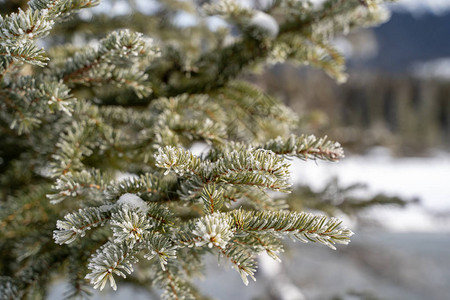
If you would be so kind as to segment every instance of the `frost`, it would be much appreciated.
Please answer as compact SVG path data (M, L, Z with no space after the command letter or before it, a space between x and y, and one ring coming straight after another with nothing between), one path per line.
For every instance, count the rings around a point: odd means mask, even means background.
M121 196L117 202L117 204L121 204L126 205L132 208L139 208L145 214L148 210L148 206L146 202L138 196L136 194L126 193Z
M232 234L229 223L230 219L220 214L212 214L214 215L209 215L203 218L196 223L196 229L192 232L200 238L200 241L196 242L196 246L200 247L206 244L210 249L214 246L218 247L225 248L228 242L231 238L233 234Z
M132 245L141 240L142 240L145 231L152 227L148 220L139 208L137 211L134 207L130 207L126 204L119 212L112 215L112 219L111 223L113 230L115 239L114 242L119 243L123 241L128 241Z

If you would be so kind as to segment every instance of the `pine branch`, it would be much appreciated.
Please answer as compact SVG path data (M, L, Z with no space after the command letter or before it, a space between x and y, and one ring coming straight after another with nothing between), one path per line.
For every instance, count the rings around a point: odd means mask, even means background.
M256 186L271 189L277 191L287 191L291 184L289 182L289 164L285 162L283 158L279 157L271 151L260 149L254 150L250 148L246 152L242 151L233 151L215 162L209 180L215 182L225 182L231 184Z
M77 172L64 174L57 178L55 183L52 188L57 193L48 194L47 196L51 201L52 204L56 204L65 200L70 197L75 198L82 195L86 197L89 196L97 199L107 187L106 182L110 181L102 174L97 170L93 170L90 172L83 170L81 172Z
M326 136L319 139L313 135L305 136L307 135L296 136L292 135L286 139L279 138L269 141L261 147L270 150L277 154L289 156L294 156L304 160L314 158L333 161L338 161L344 157L343 149L339 143L327 140Z
M156 203L148 203L148 209L146 213L146 216L151 219L155 230L164 231L166 227L171 226L172 226L178 221L171 210L166 207L163 206Z
M52 157L55 161L51 164L53 176L65 175L69 173L83 170L84 166L82 162L83 158L88 156L93 153L92 147L94 135L92 135L94 127L86 122L73 122L66 132L61 133L59 142L55 145L58 149L57 153L53 154Z
M8 295L0 294L0 297L9 296L5 299L16 299L17 294L14 294L14 290L19 291L17 296L22 297L29 295L38 298L43 297L43 292L45 291L44 284L50 280L51 271L61 266L62 262L68 258L69 252L64 249L52 249L47 251L40 251L36 253L29 259L25 263L22 268L18 269L13 278L6 278L6 292L13 293ZM5 280L4 282L0 276L0 291L5 290ZM8 281L13 284L8 284Z
M10 128L17 129L19 134L28 133L45 123L51 118L51 115L62 115L71 116L74 106L75 100L69 89L64 84L57 82L47 82L43 83L30 76L21 76L16 82L9 84L9 86L0 91L0 96L4 96L6 100L6 104L11 112L15 112L16 116L11 123Z
M333 78L339 83L344 83L347 78L345 71L344 57L333 47L329 43L322 40L317 40L308 35L302 36L292 33L283 36L274 46L271 54L268 59L271 64L288 61L302 65L312 65L325 71L329 76Z
M0 66L3 70L1 75L5 75L11 65L15 62L21 62L28 63L39 66L44 66L49 59L44 55L45 51L37 47L32 41L26 41L21 44L17 46L8 45L4 44L0 44L0 58L2 58L2 63Z
M45 195L49 190L49 185L45 183L42 183L36 186L31 186L28 188L20 191L17 195L8 197L7 201L1 202L0 205L0 230L4 231L4 236L7 238L11 238L18 234L15 229L21 231L21 225L33 223L34 219L40 220L48 221L47 217L45 212L49 206L47 199L45 199ZM32 212L39 212L39 217L36 217Z
M230 117L227 121L227 125L231 137L237 137L237 140L242 140L263 141L273 137L285 134L297 126L298 118L293 111L274 98L263 92L257 87L248 83L240 81L231 81L224 87L220 89L214 94L214 98L218 98L224 108L232 108L232 112L229 113ZM241 122L241 126L237 125Z
M228 242L231 238L233 234L231 230L231 218L220 214L216 213L204 217L197 221L195 228L192 232L193 235L196 236L193 240L195 240L195 246L200 247L206 244L210 249L214 246L218 247L225 248Z
M148 173L139 177L140 178L132 177L126 178L117 182L114 182L108 185L106 192L107 199L118 199L122 194L129 193L136 194L140 196L146 193L157 193L156 187L159 180L158 177Z
M90 230L91 228L104 225L107 221L111 219L111 209L108 207L88 207L90 208L81 209L77 212L67 214L64 218L64 221L58 221L56 225L58 229L54 231L53 236L54 239L57 244L69 244L75 241L79 237L85 236L87 230Z
M281 263L281 260L277 254L283 252L284 252L283 246L278 238L269 233L270 234L251 234L240 236L238 235L234 236L232 242L240 245L244 247L249 249L252 253L259 253L264 252L268 254L271 258Z
M111 126L124 126L129 125L135 126L138 130L149 127L154 126L155 121L153 115L148 112L147 110L135 109L129 107L113 106L102 106L98 111L98 116L100 117ZM94 106L92 109L98 107Z
M176 251L177 247L170 239L163 235L159 234L154 234L147 238L146 237L145 243L147 250L150 252L143 256L149 260L157 258L163 271L167 271L166 266L168 264L168 260L173 260L177 258Z
M116 244L111 242L108 242L99 249L97 251L95 255L91 259L88 268L92 271L85 276L93 284L95 289L99 288L102 291L108 281L113 289L116 290L117 286L115 281L113 275L117 275L126 278L126 274L130 274L134 271L132 265L139 260L135 257L136 249L130 248L127 243Z
M286 201L282 198L278 198L270 197L267 192L256 187L238 186L227 186L224 190L223 197L230 202L226 203L227 207L238 207L243 204L245 206L249 206L253 209L260 210L270 210L275 211L280 210L284 210L288 208Z
M1 276L0 279L0 299L3 300L9 300L18 299L22 296L23 292L19 290L19 289L12 278L5 276Z
M155 119L155 123L158 129L157 134L155 138L161 146L179 144L183 139L194 140L204 140L210 143L216 142L220 143L227 138L227 133L225 129L224 122L225 115L222 110L221 106L206 95L190 95L185 94L171 98L160 98L150 104L150 110L154 113Z
M179 300L184 299L189 300L193 300L195 299L192 293L190 285L185 281L171 272L170 269L168 269L158 274L159 275L155 279L165 290L161 296L162 299L167 300Z
M92 295L92 289L90 286L88 281L84 278L87 271L87 267L86 267L88 258L83 250L86 244L81 244L71 247L71 255L72 259L68 263L67 269L68 277L69 284L67 289L64 293L64 300L75 299L89 299Z
M87 8L98 5L100 2L100 0L32 0L28 2L30 9L37 11L48 10L50 17L67 18L71 14L80 9Z
M213 163L209 161L203 161L193 155L188 151L179 148L167 147L159 149L156 156L157 166L166 169L166 172L172 170L177 174L182 175L186 173L199 178L206 184L211 183L224 183L238 185L246 185L272 189L278 191L285 191L290 186L288 172L289 165L280 157L269 151L261 149L252 150L251 148L246 151L234 151L219 159Z
M33 0L28 3L30 8L25 11L21 9L16 13L13 13L4 17L0 16L0 57L4 56L8 60L24 62L40 66L44 66L48 59L44 56L44 50L40 49L34 44L33 40L46 36L51 30L58 18L65 17L77 10L96 5L100 2L96 0L91 1L83 0ZM4 62L1 66L4 74L7 70L7 66Z
M146 218L146 212L138 208L134 208L127 205L123 205L117 212L112 214L111 224L113 230L114 242L118 244L125 242L131 247L140 242L144 239L144 236L149 229L153 227L149 219Z
M166 169L165 174L167 174L171 171L173 171L177 174L181 175L188 174L192 174L197 176L201 178L206 178L206 174L203 162L197 157L188 151L184 150L184 149L169 146L165 147L158 148L158 152L155 156L156 162L156 166L162 168Z
M247 286L249 282L248 280L248 276L256 282L256 278L254 277L257 267L256 263L252 256L252 254L248 253L245 249L238 246L229 246L225 249L218 245L214 246L220 251L222 255L229 259L233 266L239 273L244 284Z
M195 289L190 282L186 280L185 274L183 274L182 264L178 255L181 251L177 251L177 259L171 259L167 260L167 264L164 264L164 268L159 264L152 264L151 268L152 274L153 272L152 280L156 285L164 291L161 296L161 299L169 299L173 300L190 299L192 300L197 299L193 294L198 294ZM173 246L169 246L168 252L174 250ZM182 261L186 261L184 258ZM157 258L160 260L162 258ZM187 258L186 256L183 257Z
M328 219L324 216L315 216L311 214L302 212L303 213L289 212L284 211L278 212L260 211L251 211L235 210L230 213L234 221L234 226L238 232L273 232L277 234L288 234L297 239L304 242L312 241L321 243L335 250L334 244L349 244L350 238L354 233L345 227L339 227L342 222L339 219L333 218Z
M239 18L251 17L254 12L251 8L246 7L240 3L234 0L224 0L224 1L213 3L207 3L202 6L202 9L209 15L216 15L232 19L234 21L241 19Z
M204 205L204 210L205 214L211 214L215 212L215 211L219 211L223 204L224 200L223 193L223 189L217 189L215 185L213 184L211 185L205 185L200 195L200 197L203 201Z
M69 198L81 198L93 200L100 202L106 201L111 202L115 202L123 195L128 193L136 195L152 201L160 201L167 200L167 195L169 188L159 174L154 174L146 173L138 177L131 177L120 180L111 180L111 175L102 173L98 170L94 169L90 171L84 170L80 172L71 172L61 175L56 179L56 183L52 186L53 192L47 196L54 205Z
M383 7L373 1L369 7L361 4L360 0L344 1L339 1L329 0L324 3L320 12L322 22L315 22L311 24L312 38L316 40L330 40L340 33L348 34L352 29L357 28L366 27L375 25L385 21L389 16L389 12Z
M236 78L242 71L246 67L258 61L269 53L269 48L264 42L264 36L253 36L249 34L245 39L226 47L213 49L203 55L193 64L199 67L194 74L185 75L177 68L173 68L166 71L165 77L169 79L159 82L162 86L157 96L174 96L186 93L194 94L210 92L222 87L230 80ZM152 76L160 71L149 69L148 73ZM172 78L183 78L174 82L177 83L168 84ZM241 55L234 55L239 52ZM162 55L161 59L166 58ZM214 68L210 68L213 64Z
M8 48L12 46L20 46L23 41L31 40L37 38L47 35L54 24L54 20L48 18L48 10L37 10L29 9L24 11L20 8L18 13L13 13L5 17L0 16L0 21L1 27L0 34L0 40L3 46Z
M112 83L119 87L127 86L135 91L139 97L148 95L151 91L151 87L146 83L148 77L143 72L139 66L139 62L152 59L158 55L158 50L150 39L146 38L140 33L135 33L128 30L122 30L110 33L106 38L101 40L98 47L90 47L78 52L72 57L68 58L61 68L50 75L62 80L71 87L77 84L94 85L103 85L107 83Z

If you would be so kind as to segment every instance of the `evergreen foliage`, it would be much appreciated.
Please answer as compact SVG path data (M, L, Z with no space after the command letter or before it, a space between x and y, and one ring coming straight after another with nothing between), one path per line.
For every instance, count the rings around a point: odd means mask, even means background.
M317 66L339 81L345 80L342 57L333 46L332 39L337 34L385 20L387 13L376 0L326 0L319 4L301 0L255 1L253 6L235 0L213 1L162 1L152 11L134 13L135 22L127 22L124 15L95 12L87 22L86 9L100 3L92 0L32 0L13 11L14 5L4 6L0 20L0 189L1 193L0 226L0 299L38 299L44 297L54 274L61 274L70 281L69 299L89 295L89 284L101 290L108 285L116 290L119 277L147 287L153 285L163 290L164 299L192 299L202 297L190 280L202 271L202 254L214 253L227 259L247 284L257 270L256 255L264 251L276 260L283 249L280 239L285 236L305 242L317 242L335 250L335 244L347 244L352 233L337 218L292 211L283 197L274 196L274 192L291 193L288 158L338 160L344 157L342 147L336 142L310 135L295 135L298 125L297 117L283 104L240 79L242 74L261 65L288 60ZM193 26L181 27L170 21L183 10L197 20ZM209 146L203 155L195 155L189 150L195 141ZM227 25L219 28L208 26L212 16ZM303 208L321 209L313 204ZM83 8L85 15L75 14Z

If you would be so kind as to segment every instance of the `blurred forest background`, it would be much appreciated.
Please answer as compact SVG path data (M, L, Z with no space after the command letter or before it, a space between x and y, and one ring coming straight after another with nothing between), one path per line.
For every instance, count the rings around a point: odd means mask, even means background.
M349 77L347 83L339 85L321 72L288 64L277 64L269 68L259 76L252 78L270 93L276 95L290 105L297 112L306 116L310 122L312 132L323 131L342 143L347 150L360 152L374 146L390 147L397 155L423 155L436 148L448 150L450 146L450 41L450 9L443 7L434 10L423 1L423 7L416 7L408 1L401 1L392 7L392 15L389 21L376 28L370 28L356 31L345 37L336 38L336 43L347 59Z

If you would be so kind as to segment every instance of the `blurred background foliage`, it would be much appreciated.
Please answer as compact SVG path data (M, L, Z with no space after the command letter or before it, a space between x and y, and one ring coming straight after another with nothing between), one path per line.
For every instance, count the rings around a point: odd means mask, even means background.
M347 58L349 78L347 83L340 85L321 72L307 68L299 68L291 64L278 64L266 69L258 76L252 78L269 92L281 98L299 113L304 115L311 131L325 132L333 138L342 142L347 150L360 153L374 146L384 146L390 148L398 155L423 155L436 148L448 150L450 146L450 40L450 10L444 8L437 14L429 10L410 11L401 6L394 6L391 19L378 27L358 30L345 37L336 38L335 43ZM399 4L407 5L406 1L400 1Z

